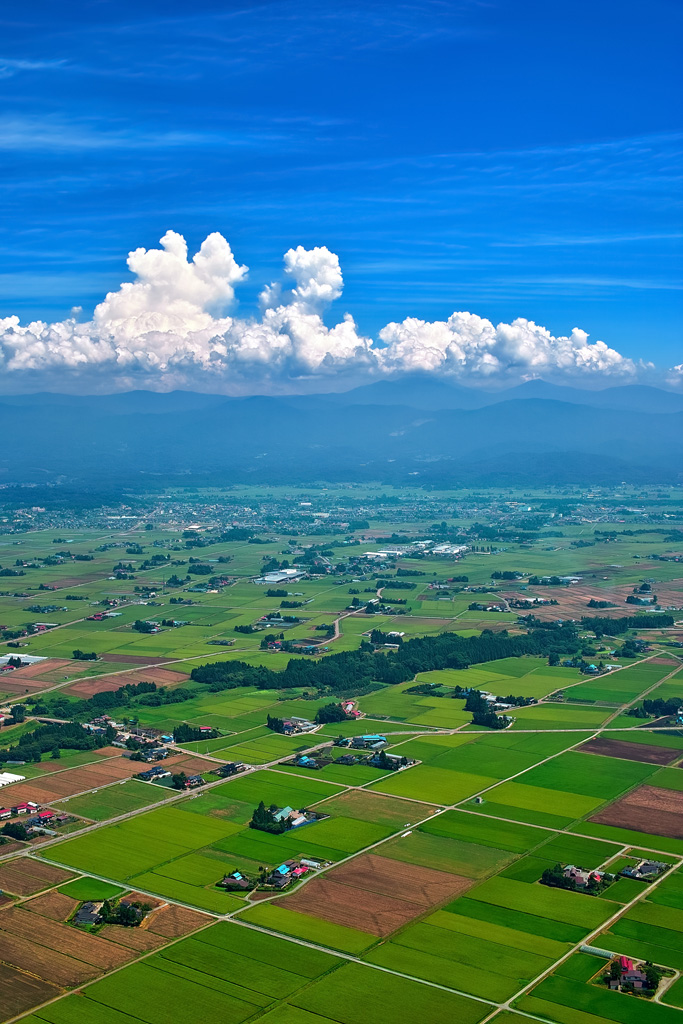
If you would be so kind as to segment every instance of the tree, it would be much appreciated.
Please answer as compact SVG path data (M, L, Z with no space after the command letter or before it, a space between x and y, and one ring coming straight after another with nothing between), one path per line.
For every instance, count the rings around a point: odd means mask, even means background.
M317 709L315 717L315 722L319 724L323 724L346 721L351 717L346 714L342 704L331 703Z
M17 704L12 706L11 710L14 723L21 723L25 721L26 715L26 709L24 705L20 704Z
M187 776L183 771L172 775L171 778L172 784L174 788L180 790L184 788L187 780Z
M274 834L283 834L290 826L289 821L276 821L275 817L276 805L271 805L268 809L265 805L263 800L259 804L254 811L248 827Z
M55 746L52 751L51 754L51 759L52 759L56 760L61 758L61 752L59 746Z
M15 840L26 841L30 838L28 833L24 825L18 822L7 822L0 831L2 835Z
M646 976L646 982L647 988L656 991L661 980L662 973L652 962L648 961L644 965L644 972Z
M548 662L549 666L558 666L560 663L560 656L555 652L551 652L548 658Z

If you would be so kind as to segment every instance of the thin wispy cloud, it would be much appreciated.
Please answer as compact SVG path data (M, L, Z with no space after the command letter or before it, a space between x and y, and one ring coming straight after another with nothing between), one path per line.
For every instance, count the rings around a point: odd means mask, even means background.
M246 131L194 131L190 130L158 131L140 126L112 127L111 122L65 121L58 117L20 117L0 116L0 150L69 152L86 151L183 149L195 147L238 147L245 146L260 147L282 137Z
M40 60L9 58L0 56L0 79L10 78L21 72L34 71L46 72L51 71L57 71L65 69L67 65L66 59Z

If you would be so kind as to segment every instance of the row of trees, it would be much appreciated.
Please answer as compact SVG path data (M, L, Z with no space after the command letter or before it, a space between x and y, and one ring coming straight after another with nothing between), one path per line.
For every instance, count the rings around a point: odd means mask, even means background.
M578 646L577 630L573 624L567 622L552 629L534 628L526 634L511 636L505 631L495 633L485 629L481 635L466 638L453 633L413 639L398 645L398 650L376 652L372 643L363 643L360 650L343 652L315 661L292 659L281 673L238 661L208 664L196 667L191 674L193 681L206 684L214 692L241 686L253 686L260 689L282 689L299 687L337 694L376 683L395 684L410 680L419 672L448 668L465 669L469 666L503 658L527 655L547 656L551 653L565 655L574 653Z
M93 750L106 745L111 742L116 732L109 726L103 736L96 736L84 730L80 724L73 722L66 723L50 723L40 726L19 738L16 745L0 750L0 762L11 760L18 760L39 762L43 753L50 751L59 753L60 749L81 750Z

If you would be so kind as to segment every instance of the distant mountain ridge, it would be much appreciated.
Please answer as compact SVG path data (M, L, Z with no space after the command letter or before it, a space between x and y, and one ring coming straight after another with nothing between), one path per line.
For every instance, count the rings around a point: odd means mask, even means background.
M379 480L449 486L494 483L520 484L578 482L658 482L672 484L683 480L683 395L637 384L590 392L534 381L504 391L490 392L468 389L421 375L392 381L380 381L343 393L292 396L235 398L180 391L161 394L141 391L104 396L29 395L0 397L0 483L66 481L85 487L101 483L135 486L151 479L161 482L312 482L318 480Z

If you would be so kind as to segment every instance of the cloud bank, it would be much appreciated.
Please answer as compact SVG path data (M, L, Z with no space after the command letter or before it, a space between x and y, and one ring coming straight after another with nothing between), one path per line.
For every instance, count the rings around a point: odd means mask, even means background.
M454 312L447 320L429 322L412 317L385 325L376 340L362 336L349 313L329 328L322 315L342 295L343 279L338 257L325 247L289 249L284 256L284 280L267 285L260 294L260 318L228 315L235 302L235 289L249 271L236 260L226 239L219 233L210 234L190 259L184 237L169 230L160 241L161 249L135 249L126 262L135 279L105 296L88 323L79 323L75 317L54 323L36 321L22 326L17 315L0 319L0 367L3 390L50 385L52 390L108 391L142 387L165 391L177 387L237 394L322 390L415 372L434 374L470 385L501 385L537 377L593 386L631 382L653 374L653 364L637 363L576 327L566 336L554 337L547 329L523 318L497 325L470 312ZM683 384L683 367L673 367L666 378L670 386Z

